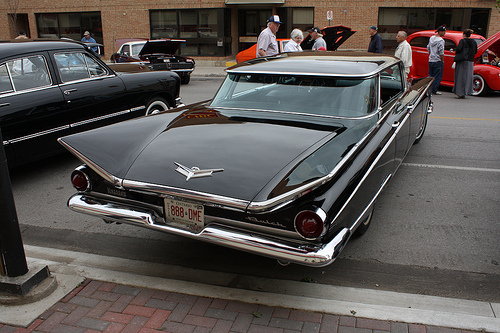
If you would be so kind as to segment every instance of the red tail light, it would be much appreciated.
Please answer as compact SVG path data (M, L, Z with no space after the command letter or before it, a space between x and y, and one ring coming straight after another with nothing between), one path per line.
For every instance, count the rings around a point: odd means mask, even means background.
M295 219L295 227L298 233L302 235L305 238L309 239L313 239L319 237L323 233L324 227L324 219L315 212L313 211L303 211L297 215Z
M86 174L79 170L74 170L71 175L71 181L74 187L79 191L85 191L90 189L90 182L88 177Z

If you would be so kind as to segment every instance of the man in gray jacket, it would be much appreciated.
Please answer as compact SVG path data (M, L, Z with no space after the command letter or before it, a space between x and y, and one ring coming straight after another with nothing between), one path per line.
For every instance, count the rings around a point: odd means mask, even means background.
M429 77L434 77L434 81L432 85L432 93L436 95L441 95L442 93L438 92L439 85L442 79L444 66L444 49L445 43L442 37L446 34L446 29L444 26L440 26L437 30L435 35L431 36L428 43L427 48L429 52Z

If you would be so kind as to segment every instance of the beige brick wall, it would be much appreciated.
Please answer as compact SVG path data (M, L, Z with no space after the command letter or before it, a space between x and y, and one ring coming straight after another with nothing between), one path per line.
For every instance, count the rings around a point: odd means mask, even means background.
M150 33L149 24L149 9L211 8L219 8L224 6L224 0L174 0L168 1L146 0L82 0L78 1L68 0L19 0L19 6L18 13L28 14L31 36L37 36L36 28L35 13L97 11L101 12L104 43L108 57L116 48L114 40L121 38L139 37L148 38ZM368 27L378 23L378 6L389 7L409 7L430 8L434 7L491 8L491 17L488 29L490 36L500 30L500 12L494 7L495 1L491 0L466 0L436 1L424 0L406 1L340 0L336 1L328 0L286 0L286 7L315 7L315 26L322 27L329 25L326 12L330 9L333 13L333 19L330 25L347 25L358 32L340 48L347 49L366 49L369 42ZM7 13L12 12L12 8L8 5L16 0L0 0L0 39L15 38L16 32L9 28ZM237 40L236 34L237 30L236 24L237 14L236 7L233 6L232 26L233 41ZM236 43L233 43L233 53L237 47Z

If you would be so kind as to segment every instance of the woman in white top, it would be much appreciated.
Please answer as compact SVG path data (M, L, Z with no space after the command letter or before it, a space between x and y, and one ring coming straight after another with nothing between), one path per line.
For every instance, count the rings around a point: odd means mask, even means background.
M293 52L302 51L300 44L302 42L303 38L303 34L301 30L299 29L293 29L291 33L291 38L289 42L285 45L283 52Z

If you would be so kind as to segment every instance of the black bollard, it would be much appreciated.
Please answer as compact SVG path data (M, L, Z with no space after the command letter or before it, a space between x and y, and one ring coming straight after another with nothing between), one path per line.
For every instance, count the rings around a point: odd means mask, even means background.
M0 259L3 263L5 274L9 277L17 277L28 273L28 267L25 254L15 205L12 191L10 178L5 151L3 144L2 134L0 128Z

